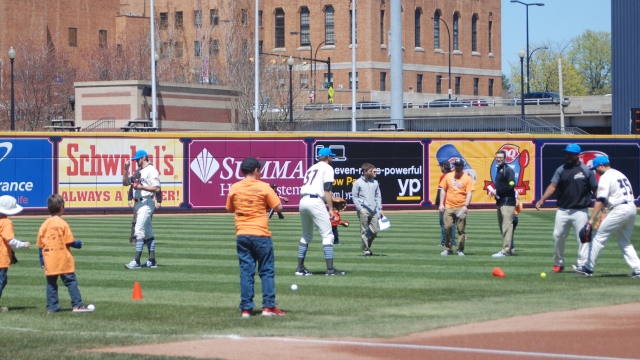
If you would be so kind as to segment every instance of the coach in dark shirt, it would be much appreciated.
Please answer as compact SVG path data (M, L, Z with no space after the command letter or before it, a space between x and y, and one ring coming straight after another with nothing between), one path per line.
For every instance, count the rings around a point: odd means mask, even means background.
M557 191L557 203L558 209L556 213L553 236L554 240L554 263L553 272L558 273L564 270L564 256L565 242L572 224L578 246L577 267L584 266L587 260L589 249L589 243L582 244L579 239L579 231L588 222L588 207L597 189L597 182L594 173L585 165L579 162L580 146L576 144L568 144L564 150L567 162L556 170L551 180L551 184L546 189L542 197L536 204L536 209L540 209L544 202Z
M513 169L506 164L506 153L503 149L494 154L497 166L497 170L496 177L494 182L496 187L494 191L489 194L496 197L496 202L499 227L502 235L503 242L502 250L492 255L493 258L501 258L511 255L510 249L513 235L513 222L515 211L516 200L515 195L515 173Z

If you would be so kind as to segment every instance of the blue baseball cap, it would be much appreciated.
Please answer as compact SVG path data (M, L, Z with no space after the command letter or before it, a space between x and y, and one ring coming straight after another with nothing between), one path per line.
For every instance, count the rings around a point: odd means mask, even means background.
M605 164L610 164L609 160L607 156L599 155L601 156L597 156L592 162L592 165L590 169L590 170L594 170L599 166Z
M568 144L564 150L562 151L564 152L574 154L579 154L581 153L581 149L579 145L577 144Z
M132 160L136 161L142 158L143 157L148 156L147 152L144 150L137 150Z
M322 148L318 151L318 155L319 157L330 156L334 157L337 155L335 154L334 154L330 148Z

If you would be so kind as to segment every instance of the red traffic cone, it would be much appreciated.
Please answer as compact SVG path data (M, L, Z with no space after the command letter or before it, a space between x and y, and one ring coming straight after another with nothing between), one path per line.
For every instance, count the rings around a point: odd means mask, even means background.
M497 267L493 269L493 276L498 277L504 278L506 276L504 272L502 271L500 267Z
M132 300L142 300L143 298L143 297L140 284L139 282L135 282L134 285L132 297Z

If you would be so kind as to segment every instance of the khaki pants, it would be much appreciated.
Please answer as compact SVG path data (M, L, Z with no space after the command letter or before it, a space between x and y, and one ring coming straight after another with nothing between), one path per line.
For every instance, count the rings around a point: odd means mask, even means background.
M460 217L455 216L461 211L462 207L456 208L445 208L443 217L445 232L445 244L444 246L447 251L452 251L452 229L454 222L456 225L458 237L458 251L464 251L466 235L465 229L466 225L466 221L467 213L462 214Z
M510 249L513 237L513 229L514 231L513 221L515 213L515 206L502 205L497 207L498 223L502 236L502 248L501 252L506 255L510 255Z
M379 230L378 218L377 213L370 213L367 209L363 208L357 211L357 213L359 218L361 235L362 244L362 248L364 252L369 252L373 241L376 237Z

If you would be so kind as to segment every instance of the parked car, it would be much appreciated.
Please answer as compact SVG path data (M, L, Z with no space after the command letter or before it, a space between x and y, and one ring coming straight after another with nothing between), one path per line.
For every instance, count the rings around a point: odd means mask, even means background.
M304 111L313 110L340 110L339 106L337 105L325 103L311 103L303 105L303 109Z
M474 107L488 106L489 104L487 100L481 99L465 99L461 100L462 103L469 104L469 106Z
M472 106L468 103L464 103L460 101L459 102L456 97L456 99L437 99L432 101L424 104L420 107L424 108L447 107L468 107Z
M356 103L356 108L357 110L364 109L390 109L390 105L381 103L382 102L374 101L361 101ZM348 106L343 109L350 110L351 106Z
M560 104L560 95L554 92L532 92L524 94L524 101L525 105L555 105ZM562 105L565 107L570 105L570 100L566 96L562 101ZM521 105L520 99L515 99L515 105Z

